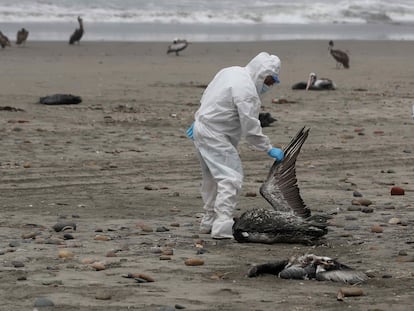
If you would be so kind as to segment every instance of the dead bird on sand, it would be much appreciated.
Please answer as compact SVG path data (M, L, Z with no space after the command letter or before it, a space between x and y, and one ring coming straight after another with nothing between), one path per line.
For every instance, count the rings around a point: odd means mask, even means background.
M368 278L366 274L360 271L355 270L348 266L340 263L335 259L323 256L317 256L313 254L307 254L300 256L294 256L288 259L280 260L254 266L250 268L247 274L248 277L256 277L263 274L272 274L284 279L310 279L308 280L314 279L320 281L328 281L341 282L349 284L354 284L361 283L367 280Z
M234 238L239 242L247 242L273 244L274 243L299 243L311 245L317 243L319 239L327 233L327 220L332 217L325 215L311 215L311 211L306 206L300 195L296 177L295 163L303 144L307 138L310 129L303 127L295 136L284 150L285 156L281 162L275 161L271 168L267 178L260 188L260 193L272 206L273 210L261 208L252 209L245 212L238 218L234 218L233 232Z

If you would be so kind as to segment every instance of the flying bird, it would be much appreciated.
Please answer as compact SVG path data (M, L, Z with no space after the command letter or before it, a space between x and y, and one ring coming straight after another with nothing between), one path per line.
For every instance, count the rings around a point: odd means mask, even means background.
M189 44L189 42L188 41L184 39L180 39L176 38L177 39L174 39L172 44L168 46L167 54L175 52L176 56L179 56L179 52L184 50L185 49L186 49Z
M329 48L330 53L332 56L336 61L336 67L339 69L341 65L345 68L349 69L349 57L347 53L343 51L337 49L333 49L334 45L334 43L331 39L331 41L329 41Z
M0 30L0 45L3 49L4 48L7 46L11 46L10 42L7 36L5 36Z
M311 215L311 211L305 204L301 197L297 182L295 165L297 157L304 143L308 136L310 129L303 127L290 142L284 150L285 156L281 162L275 160L266 179L260 188L261 195L269 202L273 209L259 208L251 209L245 212L239 217L234 219L233 232L234 238L239 242L266 243L264 244L283 243L300 243L309 245L316 244L327 232L327 221L331 216L321 214L319 215Z
M78 18L79 28L75 29L75 30L71 36L70 35L69 44L73 45L76 41L79 44L82 37L84 33L83 21L81 17L79 15Z
M306 279L310 280L314 279L320 281L328 281L341 282L349 284L357 284L368 280L368 276L363 272L355 270L348 266L343 264L332 258L324 256L317 256L313 254L307 254L300 256L293 256L288 259L280 260L252 266L249 270L247 274L248 277L256 277L265 274L272 274L284 279L297 279L302 280Z
M29 33L24 27L17 32L16 39L16 43L17 45L21 45L21 44L25 45L25 43L28 37Z
M330 79L326 78L318 78L316 74L317 73L311 72L309 75L307 82L301 82L295 83L292 87L292 89L297 90L335 90L336 86L334 82Z

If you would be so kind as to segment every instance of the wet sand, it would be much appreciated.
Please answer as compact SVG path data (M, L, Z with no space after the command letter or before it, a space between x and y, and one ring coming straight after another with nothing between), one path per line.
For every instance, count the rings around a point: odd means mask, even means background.
M166 54L168 43L113 43L81 42L80 46L70 46L62 42L30 42L24 47L12 47L0 51L2 62L0 105L0 208L0 278L0 310L32 310L36 299L43 296L54 302L56 310L172 310L181 306L189 310L406 310L414 308L414 250L413 157L414 147L412 108L414 101L414 42L380 41L337 41L336 46L350 51L350 70L336 69L326 41L281 41L250 43L193 43L178 57ZM263 97L263 109L279 120L263 130L274 144L286 144L299 128L306 125L312 129L297 161L297 177L303 199L312 211L331 213L333 217L325 243L315 247L292 244L262 245L213 240L207 235L197 234L202 204L199 193L200 169L192 143L185 136L185 130L191 122L204 88L220 68L232 65L244 65L261 50L278 55L282 59L281 84ZM284 280L271 276L248 279L245 275L250 265L308 252L334 257L356 269L368 272L370 281L356 286L363 289L365 295L337 301L336 294L342 284L328 282ZM257 192L273 161L266 155L241 143L240 151L244 167L245 181L237 214L249 208L269 206ZM321 92L292 91L289 86L305 79L311 71L334 80L338 87L337 91ZM68 93L81 96L84 101L80 105L48 106L38 104L39 97L56 93ZM51 228L59 221L76 222L76 229L57 233ZM140 273L152 277L156 282L140 283L122 276L129 273ZM373 203L367 208L352 205L355 190ZM203 258L204 266L188 266L183 262L189 258ZM392 186L404 187L406 195L390 196ZM97 272L90 262L100 262L104 269ZM382 233L370 232L375 224L383 229ZM64 239L64 233L71 234L74 239ZM256 192L256 197L245 194Z

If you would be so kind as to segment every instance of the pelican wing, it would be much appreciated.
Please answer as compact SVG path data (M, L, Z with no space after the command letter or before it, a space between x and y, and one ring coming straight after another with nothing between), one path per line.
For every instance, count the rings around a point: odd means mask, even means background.
M183 50L187 47L188 43L186 42L177 42L179 43L174 43L169 46L168 49L169 52L174 52L178 51L178 52Z
M351 269L346 269L348 270L336 270L321 272L316 274L316 279L322 281L328 281L341 282L351 284L355 284L364 282L368 280L368 276L365 273Z
M303 127L291 141L285 149L285 157L281 162L275 161L271 168L267 178L260 188L260 193L272 206L277 211L290 212L298 216L305 218L310 216L311 212L306 206L301 196L297 182L295 166L297 156L298 156L302 146L306 140L310 129L306 129Z

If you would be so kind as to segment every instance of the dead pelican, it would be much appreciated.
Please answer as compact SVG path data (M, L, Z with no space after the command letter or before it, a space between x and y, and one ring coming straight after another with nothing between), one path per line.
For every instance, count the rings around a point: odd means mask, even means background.
M336 65L337 68L340 68L341 64L344 68L349 68L349 58L348 54L343 51L337 49L333 49L334 45L333 40L329 41L329 47L330 53L332 56L336 61L337 62Z
M69 44L74 44L76 41L79 44L82 37L84 33L83 21L81 17L79 16L78 15L79 28L77 28L71 36L69 42Z
M5 48L7 46L11 46L10 42L7 36L5 36L0 30L0 44L2 48Z
M308 80L307 82L301 82L295 83L292 87L292 89L299 90L297 89L314 90L335 90L336 86L334 82L330 79L326 78L317 78L317 77L316 73L311 72L309 75Z
M304 127L295 136L284 150L286 156L281 162L275 161L272 166L267 178L260 188L260 193L272 206L274 210L264 209L252 209L245 212L238 218L234 219L233 232L234 238L239 242L248 242L272 244L275 243L293 243L314 244L323 236L327 233L327 215L311 215L310 209L306 207L301 197L297 183L295 165L297 156L298 156L302 146L308 136L309 130Z
M328 281L341 282L351 284L356 284L366 281L368 278L366 274L360 271L355 270L346 265L342 264L336 260L329 257L321 256L317 256L313 254L307 254L298 257L294 256L289 259L275 261L263 264L253 266L247 273L248 277L255 277L264 274L272 274L284 279L315 279L319 281Z
M24 27L17 32L16 40L16 44L18 45L22 44L25 45L25 43L28 37L29 33Z
M179 56L179 52L185 49L188 45L189 44L187 40L183 39L179 39L178 38L174 39L172 44L168 46L167 54L174 52L176 53L176 56Z

